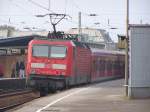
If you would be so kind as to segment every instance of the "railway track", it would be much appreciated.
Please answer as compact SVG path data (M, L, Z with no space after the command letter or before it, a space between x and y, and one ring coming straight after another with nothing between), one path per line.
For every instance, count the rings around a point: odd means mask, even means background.
M4 91L6 92L0 94L0 112L3 111L4 111L18 105L22 104L26 102L28 102L36 98L40 97L40 96L39 92L31 90L32 89L26 89L24 90L9 91L8 92Z

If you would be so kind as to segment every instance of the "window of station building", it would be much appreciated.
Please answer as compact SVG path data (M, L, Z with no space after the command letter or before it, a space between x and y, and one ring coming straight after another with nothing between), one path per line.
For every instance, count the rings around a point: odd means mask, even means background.
M25 48L25 54L29 53L28 52L27 48L26 50Z
M0 57L2 55L6 55L7 54L7 50L3 49L0 49Z
M11 49L11 54L20 54L21 53L20 49Z

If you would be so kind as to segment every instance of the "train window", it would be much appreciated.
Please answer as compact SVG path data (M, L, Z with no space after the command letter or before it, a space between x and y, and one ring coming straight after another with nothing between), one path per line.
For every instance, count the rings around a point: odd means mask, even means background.
M104 71L105 67L105 61L103 59L101 62L101 71Z
M50 57L55 58L62 58L66 57L67 48L63 46L51 46L50 49Z
M97 70L96 66L97 68L96 61L97 60L93 60L93 71L96 71Z
M48 55L49 47L46 45L34 45L32 49L32 55L38 57L48 57Z

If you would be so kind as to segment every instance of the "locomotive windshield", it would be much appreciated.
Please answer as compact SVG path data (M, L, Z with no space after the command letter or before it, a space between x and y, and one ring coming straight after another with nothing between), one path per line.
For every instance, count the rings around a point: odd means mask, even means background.
M66 56L66 47L62 46L51 46L50 52L51 50L50 55L50 57L54 57L55 59L55 57L60 58L62 58Z
M38 57L48 57L49 47L46 45L34 45L32 51L32 55Z
M42 57L57 58L62 58L66 57L66 53L67 49L65 46L55 46L41 45L34 45L32 49L32 55L38 57Z

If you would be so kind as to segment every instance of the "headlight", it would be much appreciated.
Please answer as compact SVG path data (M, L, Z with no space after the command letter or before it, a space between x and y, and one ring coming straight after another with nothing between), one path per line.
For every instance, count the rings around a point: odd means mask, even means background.
M44 68L45 66L45 64L43 63L31 63L31 68Z
M65 70L66 69L66 65L64 64L52 64L52 68L55 69L60 69Z
M65 72L62 72L61 75L65 75Z
M34 69L31 69L31 72L29 73L34 74L36 73Z

